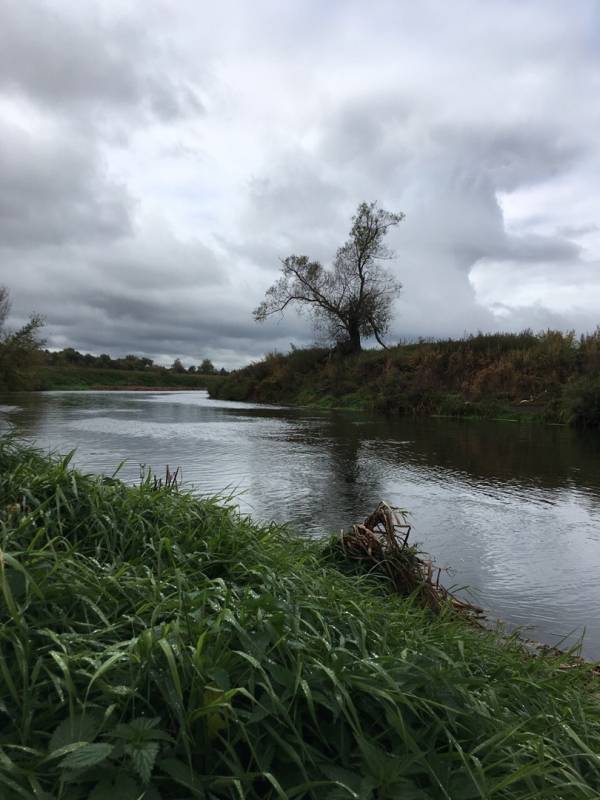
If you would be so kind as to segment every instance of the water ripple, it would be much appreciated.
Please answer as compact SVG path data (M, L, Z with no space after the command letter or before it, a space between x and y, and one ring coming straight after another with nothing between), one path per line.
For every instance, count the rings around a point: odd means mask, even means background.
M581 437L566 429L424 420L384 420L356 414L328 413L210 400L206 393L56 392L42 395L11 395L0 408L0 425L9 422L44 449L64 452L76 447L75 463L87 470L110 474L125 459L120 475L125 481L139 481L141 464L161 473L167 464L182 467L185 484L204 495L234 494L241 509L259 519L287 522L301 535L321 536L362 518L383 498L411 511L412 535L441 564L453 567L446 584L472 587L479 603L512 625L526 625L532 637L552 643L570 633L576 638L586 628L585 653L600 658L600 453L600 437Z

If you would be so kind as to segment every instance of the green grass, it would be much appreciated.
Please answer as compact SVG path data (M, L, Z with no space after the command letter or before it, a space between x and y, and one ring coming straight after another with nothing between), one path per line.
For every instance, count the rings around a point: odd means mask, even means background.
M197 389L206 388L216 379L211 376L151 369L141 371L117 369L107 369L92 367L63 366L57 367L45 366L36 369L27 384L39 390L85 390L101 388L114 389L132 387Z
M556 656L527 657L517 640L476 630L447 610L435 616L410 600L388 595L376 578L343 575L324 555L323 543L298 540L278 526L259 526L218 502L155 486L150 476L134 489L114 479L84 475L71 469L68 458L51 460L6 439L0 445L0 505L2 564L0 577L0 797L63 800L225 798L419 799L599 798L600 790L600 708L598 682L586 666L560 672Z

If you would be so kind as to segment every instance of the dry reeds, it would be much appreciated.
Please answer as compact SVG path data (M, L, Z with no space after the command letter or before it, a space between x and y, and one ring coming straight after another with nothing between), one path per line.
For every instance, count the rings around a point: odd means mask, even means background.
M483 614L482 609L454 596L440 582L442 567L434 567L432 559L423 559L417 548L408 544L411 527L407 520L407 512L381 501L374 512L367 517L363 523L354 523L348 531L342 531L337 542L339 550L345 558L365 563L369 572L383 575L388 579L393 591L404 596L415 594L423 606L436 611L449 602L455 609L474 615Z

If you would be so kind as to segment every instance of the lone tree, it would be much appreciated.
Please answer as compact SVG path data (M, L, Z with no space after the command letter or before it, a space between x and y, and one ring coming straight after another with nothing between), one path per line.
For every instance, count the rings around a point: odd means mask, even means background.
M397 225L405 216L401 213L394 213L378 208L376 203L362 202L353 218L349 239L338 249L332 268L326 269L317 261L312 261L306 256L291 255L282 260L282 276L267 290L265 299L254 311L255 320L261 321L293 304L301 310L309 310L317 327L344 352L353 353L361 350L361 337L374 336L381 346L386 347L382 339L389 327L393 299L400 293L401 285L379 262L392 258L393 254L385 245L384 239L389 229Z

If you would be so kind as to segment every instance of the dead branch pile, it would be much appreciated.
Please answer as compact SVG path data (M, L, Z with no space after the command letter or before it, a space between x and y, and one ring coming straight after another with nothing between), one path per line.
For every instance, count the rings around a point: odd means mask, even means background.
M408 544L411 527L407 522L407 513L381 501L374 512L361 523L356 523L347 531L343 531L334 546L345 558L362 563L368 567L367 572L380 574L388 579L393 591L404 596L414 595L427 607L436 611L449 602L458 610L475 614L482 613L480 609L453 596L440 582L441 568L434 568L431 560L422 558L417 548Z

